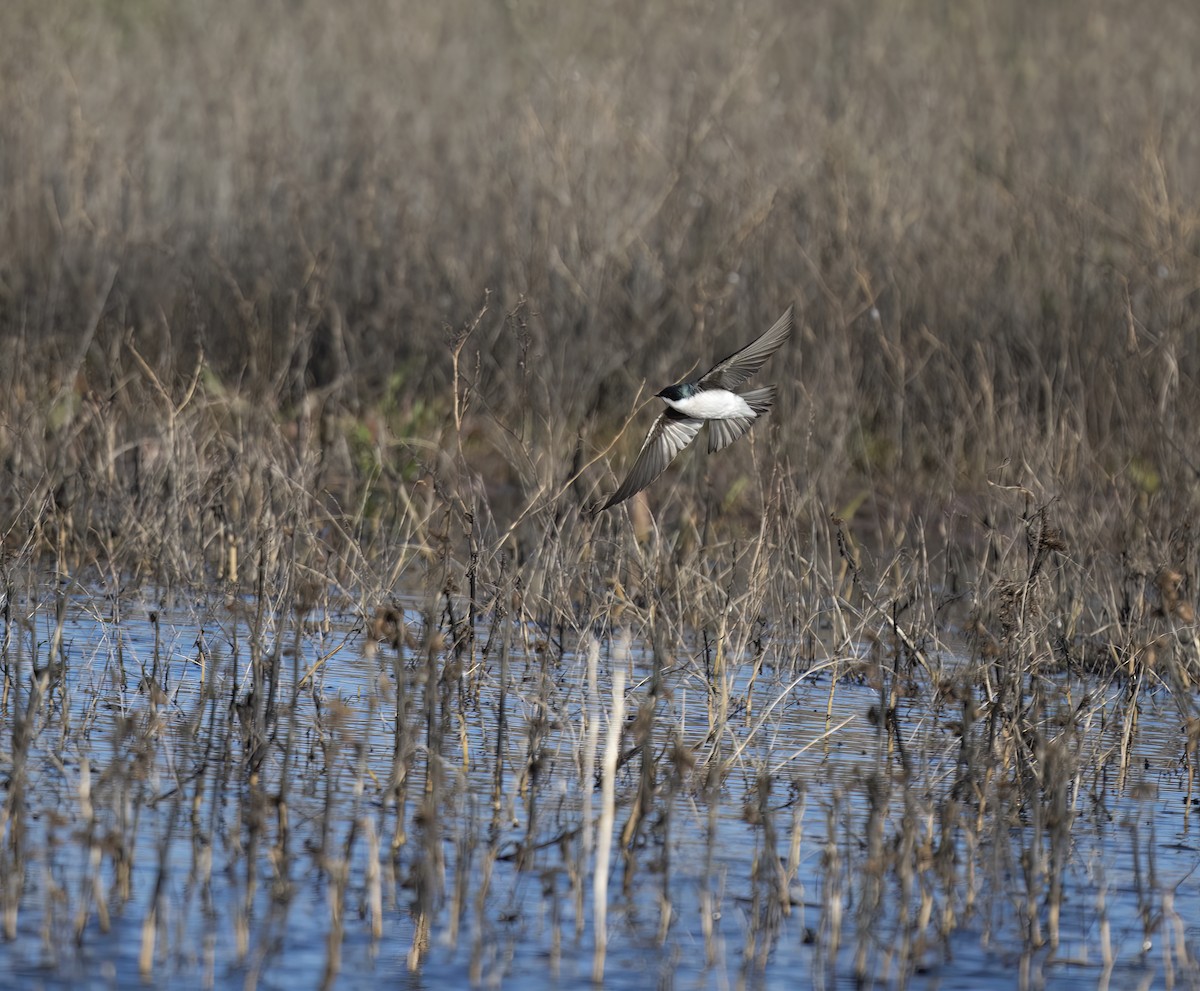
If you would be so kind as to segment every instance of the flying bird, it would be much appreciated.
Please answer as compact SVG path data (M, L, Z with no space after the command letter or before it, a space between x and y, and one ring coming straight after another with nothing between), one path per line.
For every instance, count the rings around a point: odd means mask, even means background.
M774 385L739 394L731 391L753 374L780 348L791 334L793 310L790 306L774 325L755 341L720 361L698 379L668 386L655 394L668 405L654 423L633 466L624 481L599 509L605 510L635 495L658 477L681 450L689 444L706 423L709 428L708 453L719 451L746 433L757 419L769 411L777 393Z

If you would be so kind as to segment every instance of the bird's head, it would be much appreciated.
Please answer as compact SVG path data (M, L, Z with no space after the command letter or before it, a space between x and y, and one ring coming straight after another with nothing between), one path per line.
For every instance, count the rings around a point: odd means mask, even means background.
M658 398L670 401L680 401L689 397L695 393L697 387L693 384L685 383L683 384L671 385L666 387L656 394Z

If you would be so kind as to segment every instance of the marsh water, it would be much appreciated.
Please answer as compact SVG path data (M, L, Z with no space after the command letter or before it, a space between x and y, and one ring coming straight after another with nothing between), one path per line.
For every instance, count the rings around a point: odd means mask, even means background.
M499 612L477 618L472 653L459 657L434 631L451 600L396 599L388 637L359 604L330 598L308 610L260 611L254 599L158 590L123 591L52 579L8 601L0 790L4 803L0 985L33 988L280 988L593 987L599 911L607 934L602 986L620 988L909 986L947 988L1195 986L1200 935L1200 824L1191 810L1183 713L1164 686L1063 670L1038 675L1038 738L1024 741L1031 775L982 795L964 768L1003 746L980 713L969 727L960 693L944 691L945 674L972 663L965 641L925 645L941 679L890 663L865 643L721 651L708 639L657 651L634 629L580 637ZM253 666L267 657L280 664L272 734L258 741L243 728L255 703ZM611 784L613 827L606 842L604 760L617 683L625 703ZM972 705L988 706L989 678L980 676Z

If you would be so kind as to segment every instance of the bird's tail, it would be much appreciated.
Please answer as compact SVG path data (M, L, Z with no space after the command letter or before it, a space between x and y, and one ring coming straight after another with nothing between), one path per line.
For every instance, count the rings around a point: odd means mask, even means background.
M741 394L741 398L747 403L757 416L761 416L767 413L772 407L776 394L776 387L772 385Z
M769 386L742 394L741 397L754 413L754 417L746 416L707 420L709 435L709 453L719 451L733 442L747 432L756 420L770 410L776 394L775 386Z

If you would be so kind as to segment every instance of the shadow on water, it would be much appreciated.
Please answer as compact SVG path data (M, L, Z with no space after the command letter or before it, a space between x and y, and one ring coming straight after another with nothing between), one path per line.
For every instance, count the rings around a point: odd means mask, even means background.
M628 636L568 644L499 605L476 621L480 660L468 666L446 645L444 615L412 598L366 617L330 604L270 614L250 599L113 597L98 589L46 584L7 602L0 968L22 987L123 988L143 980L174 988L591 986L600 966L606 988L911 986L923 988L1193 986L1200 884L1178 713L1168 691L1133 694L1125 681L1049 672L1021 700L1005 699L1000 686L967 698L945 673L966 662L951 652L937 658L941 680L887 668L871 645L855 644L828 662L764 660L760 649L733 656L705 641L680 654ZM1021 720L999 719L1003 705L1023 707Z

